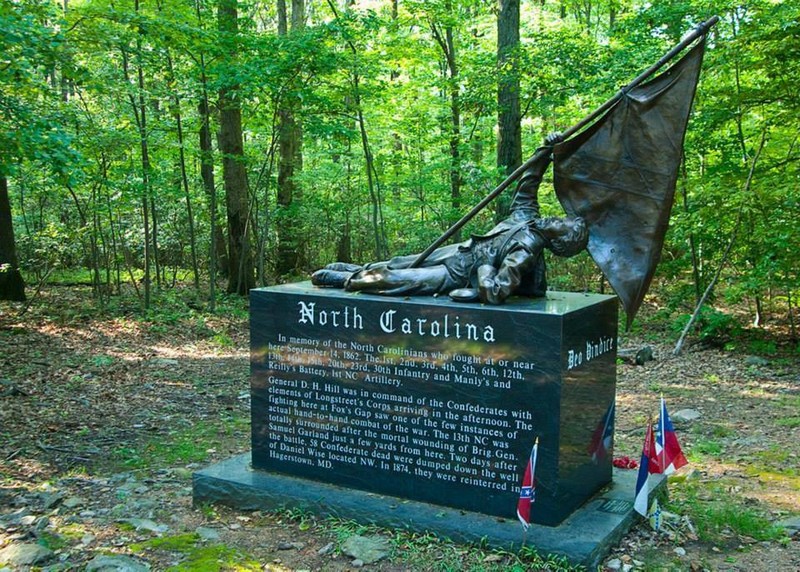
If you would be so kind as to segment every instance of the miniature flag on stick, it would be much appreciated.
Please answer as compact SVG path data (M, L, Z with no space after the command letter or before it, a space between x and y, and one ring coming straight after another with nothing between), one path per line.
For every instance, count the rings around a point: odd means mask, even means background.
M662 395L660 406L660 412L658 422L656 426L655 449L656 454L662 472L666 475L672 474L677 469L687 464L687 461L678 442L674 428L668 414L664 399Z
M648 480L649 474L659 473L660 469L657 458L655 456L655 442L651 418L648 422L637 480L634 504L634 509L643 516L647 516L648 512L648 501L649 491Z
M596 428L592 436L588 450L593 463L598 464L607 458L610 454L613 447L615 409L615 401L612 401L602 419Z
M538 445L538 436L531 451L525 471L521 487L517 510L517 515L524 529L527 531L530 523L530 514L531 504L535 499L535 481L534 476L537 457Z

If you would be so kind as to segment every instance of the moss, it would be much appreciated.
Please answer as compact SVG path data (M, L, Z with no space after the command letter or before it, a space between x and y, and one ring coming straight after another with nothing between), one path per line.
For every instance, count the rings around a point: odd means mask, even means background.
M256 561L251 559L235 548L219 544L217 545L196 547L188 553L184 561L167 569L167 572L216 572L224 570L230 570L240 572L251 571L255 572L261 570L261 565Z
M150 539L144 542L130 545L129 549L135 553L146 551L178 553L184 555L183 560L178 564L166 569L170 572L208 572L231 571L244 572L261 570L260 564L239 550L222 544L204 545L197 533L187 533Z
M195 533L187 533L183 534L154 538L143 542L130 545L130 549L135 552L139 552L150 549L177 552L187 552L195 548L200 539L199 535Z

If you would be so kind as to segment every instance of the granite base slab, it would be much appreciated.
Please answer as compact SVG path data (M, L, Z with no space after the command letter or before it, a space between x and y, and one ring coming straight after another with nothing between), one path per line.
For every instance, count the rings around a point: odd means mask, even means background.
M193 498L195 503L216 503L242 510L269 510L285 508L299 508L321 516L334 516L389 528L430 532L453 541L466 543L481 542L493 547L514 550L521 548L524 542L523 531L518 521L388 496L252 469L250 452L216 464L193 474ZM589 569L596 567L639 517L632 509L637 471L615 469L612 483L603 489L556 527L531 524L525 544L537 549L540 554L552 554L566 557L571 563L585 566ZM651 482L651 495L666 484L666 479L659 475L655 485Z

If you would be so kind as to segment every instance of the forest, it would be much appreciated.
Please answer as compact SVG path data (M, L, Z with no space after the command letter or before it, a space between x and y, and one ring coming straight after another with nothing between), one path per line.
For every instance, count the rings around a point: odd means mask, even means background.
M799 2L700 0L638 2L627 0L385 0L254 0L0 0L0 298L22 300L56 278L89 284L98 306L123 291L136 296L144 311L176 284L196 289L197 299L212 309L222 292L246 294L251 287L308 278L308 273L333 260L364 262L422 250L534 152L546 134L571 127L660 57L695 26L716 14L721 18L710 34L689 128L670 226L656 279L663 311L670 316L688 315L707 289L714 291L704 312L705 322L728 328L734 321L724 308L739 307L739 319L758 325L779 319L795 338L800 232L800 94L800 6ZM552 266L551 286L596 291L607 289L599 270L584 255ZM487 228L509 203L507 195L482 212L462 232ZM544 214L561 214L547 176L541 196Z
M534 154L549 133L569 130L665 54L692 30L714 16L686 137L669 228L651 289L631 329L619 328L613 457L631 470L660 398L667 399L689 466L670 478L661 531L643 518L609 550L604 570L800 570L800 377L797 321L800 257L800 0L0 0L0 569L147 570L354 570L359 560L344 549L351 536L379 536L392 551L371 570L578 570L559 558L525 546L518 552L458 544L411 530L383 529L302 510L246 511L192 502L194 471L249 451L251 440L249 289L308 279L311 272L334 260L361 263L422 251ZM610 286L586 252L569 259L548 258L548 283L552 289L611 293ZM453 238L488 230L510 207L507 192L483 210ZM549 170L539 193L543 215L563 215ZM673 349L678 332L692 337L683 354Z

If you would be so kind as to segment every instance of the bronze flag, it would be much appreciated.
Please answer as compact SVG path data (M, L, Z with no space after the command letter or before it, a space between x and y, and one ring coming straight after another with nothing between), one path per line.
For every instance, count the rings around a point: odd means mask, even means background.
M699 75L705 45L704 38L681 59L654 79L623 92L622 97L588 128L557 146L554 151L554 185L559 202L570 216L583 216L589 228L588 251L622 301L630 325L647 292L659 259L669 220L682 153L684 137Z

